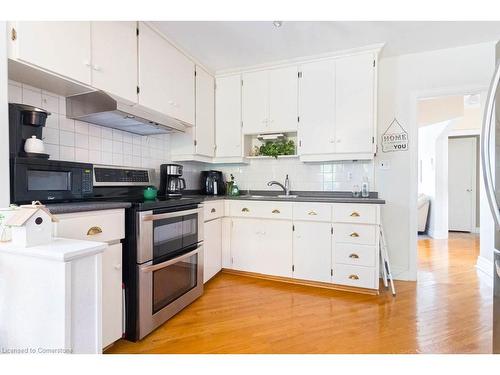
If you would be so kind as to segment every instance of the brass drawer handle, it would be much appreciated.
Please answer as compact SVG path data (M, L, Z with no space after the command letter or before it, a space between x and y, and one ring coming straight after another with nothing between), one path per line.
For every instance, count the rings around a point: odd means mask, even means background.
M354 280L359 280L359 276L355 275L356 274L351 274L349 277L349 279Z
M360 258L358 257L360 256L355 253L353 253L349 255L349 258L356 259Z
M280 212L281 211L277 209L273 209L272 212L274 214L279 214Z
M216 211L215 207L214 209L213 207L211 210L211 213L215 213Z
M313 210L312 210L308 212L308 215L312 216L316 216L318 214Z
M90 236L99 234L103 232L101 228L97 226L94 226L89 229L88 228L87 235Z
M353 217L360 217L360 214L357 212L355 211L351 213L350 216Z
M356 232L352 232L350 235L350 237L354 237L355 238L359 237L359 234Z
M250 212L250 210L248 208L244 207L244 209L243 207L241 211L244 212Z

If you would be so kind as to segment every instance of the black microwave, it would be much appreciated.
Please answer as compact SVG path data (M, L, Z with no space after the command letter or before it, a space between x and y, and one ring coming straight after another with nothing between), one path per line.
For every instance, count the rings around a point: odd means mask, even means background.
M93 168L92 164L81 163L42 159L24 158L13 158L11 161L11 202L18 204L29 203L33 201L39 201L43 203L81 200L92 195L93 189Z

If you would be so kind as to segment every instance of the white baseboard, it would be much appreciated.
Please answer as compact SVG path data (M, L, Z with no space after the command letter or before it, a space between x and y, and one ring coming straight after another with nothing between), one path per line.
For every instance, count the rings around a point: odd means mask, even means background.
M489 260L481 256L478 256L476 266L477 269L483 272L490 277L493 278L493 263Z

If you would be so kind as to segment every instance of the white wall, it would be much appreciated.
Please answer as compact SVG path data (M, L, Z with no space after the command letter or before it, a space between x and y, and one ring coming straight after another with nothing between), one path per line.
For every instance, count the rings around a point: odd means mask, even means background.
M9 184L5 182L9 181L9 149L8 126L8 93L7 70L7 27L6 22L0 20L0 180L3 183L0 183L0 207L4 207L8 206L10 199Z
M426 195L430 198L430 210L428 220L428 235L437 239L448 239L448 134L453 126L453 121L450 120L418 128L418 151L419 167L421 168L418 186L418 194L422 193Z
M427 52L382 59L379 64L378 117L378 140L395 117L409 133L409 148L408 152L379 153L376 157L376 164L382 160L389 161L390 170L375 169L376 188L387 202L382 211L382 220L385 230L394 276L400 279L416 279L416 256L417 228L416 222L417 182L417 136L416 111L418 98L427 98L433 96L459 94L487 88L494 70L494 42Z

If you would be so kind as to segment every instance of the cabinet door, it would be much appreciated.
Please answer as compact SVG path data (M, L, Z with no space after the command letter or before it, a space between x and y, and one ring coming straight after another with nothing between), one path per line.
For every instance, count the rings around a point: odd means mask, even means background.
M372 137L374 136L374 57L371 53L336 59L336 123L335 127L336 153L365 153L374 151L374 145Z
M195 105L195 99L194 64L154 30L144 23L139 22L139 84L140 88L139 103L145 106L191 124L194 125Z
M217 219L204 223L204 283L210 279L221 270L222 241L222 219Z
M16 23L17 41L16 40L17 58L28 63L80 82L91 85L91 71L90 67L91 59L91 34L89 21L70 22L54 21L49 22L41 21L24 21Z
M298 101L298 81L297 66L278 69L273 69L269 71L269 130L279 132L293 132L297 131L298 113L297 109Z
M331 227L330 223L298 221L294 223L293 250L293 262L294 268L293 277L299 279L324 282L331 282L331 245L332 247Z
M326 61L315 62L302 65L300 69L303 75L299 80L299 111L300 121L298 126L299 150L299 155L321 154L325 154L334 152L335 102L335 60L324 60Z
M232 219L231 243L231 247L234 269L263 274L288 277L292 277L292 225L290 221L278 220L244 219Z
M215 119L216 133L216 157L242 157L241 116L241 79L240 75L235 75L216 79Z
M102 344L104 348L122 337L122 321L123 317L122 292L122 243L111 245L103 252L102 259Z
M109 22L97 21L91 23L92 35L92 85L97 88L121 97L132 102L137 102L137 37L136 33L137 23L117 21Z
M268 81L269 71L260 71L243 74L242 101L243 133L248 134L253 134L269 131L269 79Z
M196 124L195 128L196 136L196 154L210 157L214 157L215 145L215 138L214 113L215 109L214 86L214 78L203 70L198 68L196 75Z

